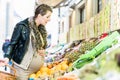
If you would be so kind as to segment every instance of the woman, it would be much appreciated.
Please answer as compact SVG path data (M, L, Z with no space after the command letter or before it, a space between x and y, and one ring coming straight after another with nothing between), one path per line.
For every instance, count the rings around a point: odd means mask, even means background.
M8 59L13 61L13 66L17 71L17 80L28 80L28 76L32 73L33 73L39 70L40 68L44 63L45 49L47 45L46 37L47 35L46 30L44 26L46 25L49 20L50 22L50 17L52 13L52 9L48 5L44 4L42 4L38 6L35 11L35 15L32 17L26 19L16 24L16 27L14 29L10 44L8 48L7 53L3 56L6 58L2 61L2 60L0 61L6 63L8 60Z

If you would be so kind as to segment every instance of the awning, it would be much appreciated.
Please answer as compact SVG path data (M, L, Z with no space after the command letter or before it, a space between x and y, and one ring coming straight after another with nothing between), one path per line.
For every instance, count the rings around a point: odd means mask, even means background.
M45 3L43 4L48 4L48 5L53 7L54 8L58 6L62 3L66 2L68 0L38 0L38 2L36 3L40 4Z

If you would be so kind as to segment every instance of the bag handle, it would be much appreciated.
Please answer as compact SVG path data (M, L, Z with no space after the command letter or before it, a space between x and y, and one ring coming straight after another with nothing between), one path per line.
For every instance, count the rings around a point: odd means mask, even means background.
M9 65L10 64L4 64L7 66L12 70L13 70L14 73L13 74L14 77L16 77L16 69Z

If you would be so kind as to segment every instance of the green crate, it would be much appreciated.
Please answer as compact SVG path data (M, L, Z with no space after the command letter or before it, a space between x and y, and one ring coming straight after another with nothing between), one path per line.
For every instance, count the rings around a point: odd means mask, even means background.
M92 50L85 54L81 56L80 57L80 58L76 60L73 64L73 67L79 68L90 62L96 57L98 56L104 51L108 48L111 47L111 46L116 39L116 37L120 36L120 34L116 31L114 32L110 35L105 38L104 37L104 41L103 39L97 46L94 46L96 47L92 49Z
M113 43L116 39L116 37L120 36L120 34L116 31L114 32L110 35L107 37L95 47L95 51L96 49L97 53L101 53L102 52L108 48L112 46Z

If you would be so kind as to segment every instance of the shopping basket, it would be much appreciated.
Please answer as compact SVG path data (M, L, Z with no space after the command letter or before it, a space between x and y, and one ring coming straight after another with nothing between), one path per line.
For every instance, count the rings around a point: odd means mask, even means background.
M0 80L16 80L16 70L12 67L10 65L6 64L6 66L8 66L14 73L13 74L1 71L0 72Z

